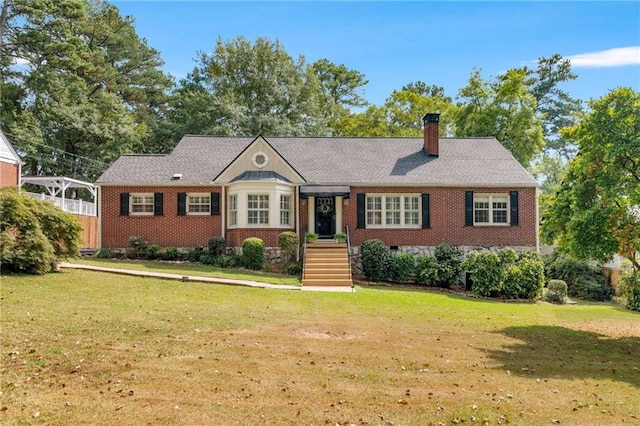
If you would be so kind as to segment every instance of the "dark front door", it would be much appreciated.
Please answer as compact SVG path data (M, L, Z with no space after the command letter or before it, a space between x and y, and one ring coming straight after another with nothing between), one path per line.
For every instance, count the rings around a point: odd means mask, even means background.
M335 197L316 197L315 208L315 220L316 224L315 231L319 236L321 238L332 238L335 233Z

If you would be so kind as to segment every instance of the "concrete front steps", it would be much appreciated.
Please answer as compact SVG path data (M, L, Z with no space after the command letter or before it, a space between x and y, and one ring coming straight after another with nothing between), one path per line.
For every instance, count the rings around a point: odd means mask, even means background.
M335 243L334 240L326 241L319 240L311 244L307 244L303 268L302 286L316 287L323 286L332 286L351 287L353 283L350 270L350 263L346 243Z

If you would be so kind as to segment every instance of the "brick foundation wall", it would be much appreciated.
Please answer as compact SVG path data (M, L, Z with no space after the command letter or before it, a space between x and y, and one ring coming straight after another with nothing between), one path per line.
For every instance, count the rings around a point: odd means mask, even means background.
M19 176L19 167L17 164L13 164L2 161L0 161L0 187L9 186L18 186Z

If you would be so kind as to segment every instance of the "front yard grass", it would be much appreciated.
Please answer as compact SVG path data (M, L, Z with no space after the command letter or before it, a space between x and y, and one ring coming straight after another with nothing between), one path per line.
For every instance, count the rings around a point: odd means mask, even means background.
M640 315L608 305L559 305L504 303L467 298L440 292L359 286L356 293L324 293L259 289L134 277L81 270L66 270L60 273L38 276L2 276L0 325L2 330L0 421L5 424L316 424L397 425L460 424L585 425L638 424L640 420Z
M161 272L166 273L184 275L196 275L262 282L272 284L289 285L300 286L298 277L279 273L272 273L236 268L224 268L192 262L145 261L143 260L120 260L89 258L76 258L69 262L87 265L137 270Z

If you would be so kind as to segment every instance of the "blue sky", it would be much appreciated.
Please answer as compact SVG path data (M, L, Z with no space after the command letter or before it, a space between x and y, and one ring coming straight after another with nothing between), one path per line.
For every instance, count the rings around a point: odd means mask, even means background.
M147 39L149 45L159 50L165 62L165 71L180 79L194 68L197 51L212 52L217 39L230 40L240 35L254 41L259 36L280 40L289 54L295 57L302 54L309 63L322 58L364 73L369 82L365 89L365 99L380 106L391 93L410 82L419 80L444 87L447 94L455 98L460 88L465 86L473 69L478 67L486 78L523 65L535 66L536 59L558 53L571 60L578 79L562 86L574 97L585 100L601 97L617 86L630 86L640 91L640 2L550 2L546 1L494 2L312 2L112 1L122 14L134 16L137 33Z

